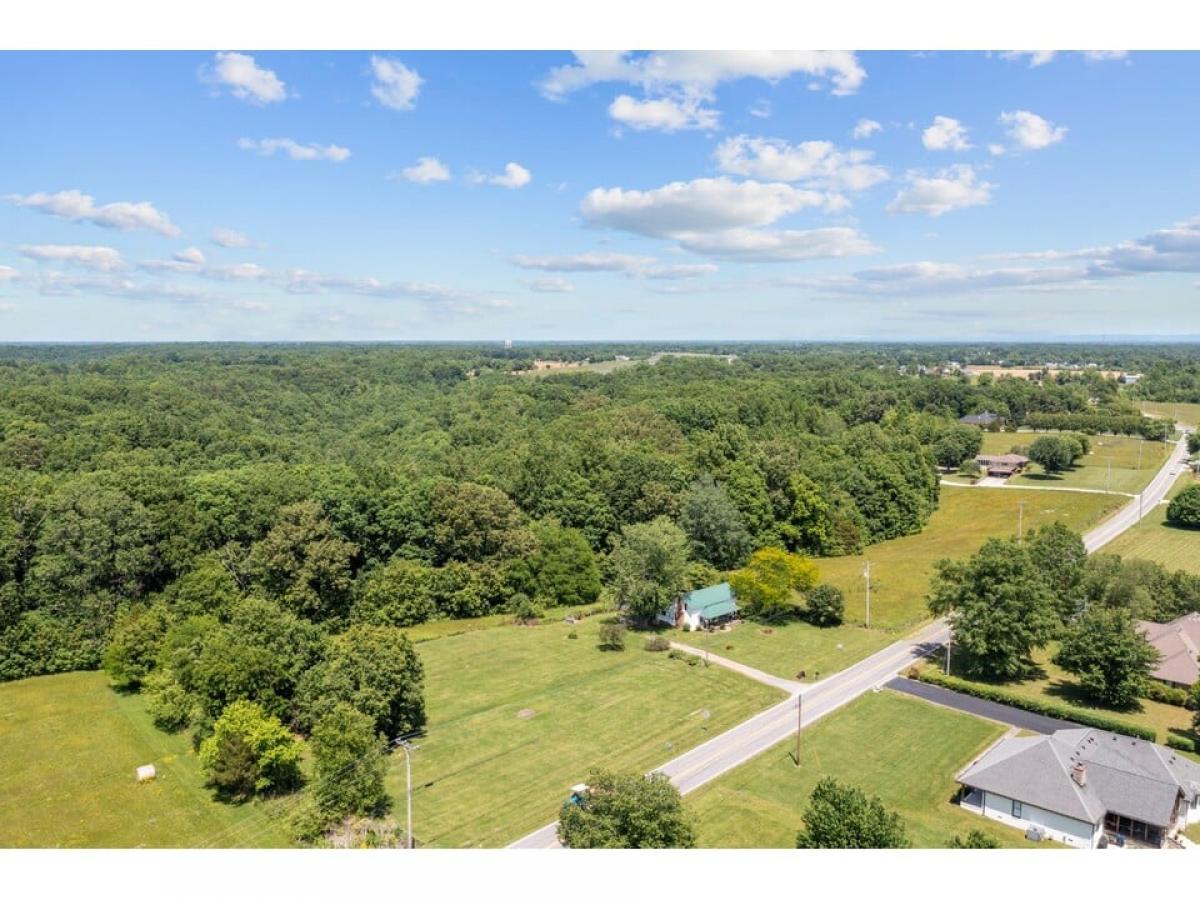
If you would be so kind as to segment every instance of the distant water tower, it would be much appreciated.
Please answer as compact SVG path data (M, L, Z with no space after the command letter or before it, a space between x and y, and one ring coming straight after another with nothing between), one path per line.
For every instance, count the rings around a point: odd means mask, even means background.
M512 349L513 343L511 339L505 339L503 343L504 349L508 350Z

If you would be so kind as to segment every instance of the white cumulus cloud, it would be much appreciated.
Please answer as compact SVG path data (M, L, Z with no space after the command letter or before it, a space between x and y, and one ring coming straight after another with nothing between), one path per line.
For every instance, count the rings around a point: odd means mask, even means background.
M866 76L854 53L843 51L713 51L669 50L642 54L625 51L600 51L576 52L575 63L553 68L538 86L545 97L559 100L572 92L597 83L617 82L635 85L652 94L679 92L690 96L709 97L720 83L754 77L774 84L797 73L825 80L834 94L851 94L860 87Z
M451 177L449 169L436 157L426 156L420 157L414 165L402 169L399 176L408 181L421 184L426 184L449 181ZM393 175L388 176L391 180L396 180L397 176Z
M238 148L258 153L263 156L272 156L281 151L292 160L303 161L312 161L316 160L341 162L350 157L351 153L349 149L335 145L302 144L290 138L268 138L257 140L242 137L237 143Z
M967 129L956 119L949 117L936 115L932 124L925 129L922 134L922 143L927 149L936 150L942 150L963 151L971 148L971 144L967 136Z
M713 130L719 126L719 111L703 106L698 99L680 99L664 98L639 100L624 93L615 98L608 108L610 118L636 130L657 130L670 133L681 130Z
M508 162L503 173L490 175L478 172L472 173L470 180L476 184L487 184L512 189L519 189L530 183L532 177L530 171L519 164L514 162Z
M228 88L236 98L259 105L283 101L288 95L285 84L273 71L258 66L252 56L235 52L218 52L215 56L214 64L206 73L205 80Z
M627 190L619 187L594 189L586 195L581 205L581 213L587 222L654 237L672 237L682 233L714 231L730 228L767 225L787 214L806 208L823 206L827 198L821 192L799 189L781 182L735 181L727 177L697 179L687 182L674 182L652 190Z
M712 233L683 235L680 245L694 252L724 259L757 262L782 262L876 254L880 250L856 229L847 227L829 227L805 230L731 229Z
M169 217L149 202L115 202L98 206L93 197L76 190L67 190L51 194L40 192L28 195L8 195L4 199L17 206L36 209L47 214L74 221L85 221L101 226L127 231L143 229L169 237L178 237L182 231L170 221Z
M123 269L125 265L118 251L112 247L100 246L66 245L23 245L18 249L25 257L41 262L52 262L73 265L99 272L113 272Z
M870 163L873 153L865 150L839 150L833 143L826 141L807 141L794 145L778 139L757 138L741 135L725 139L714 152L720 171L767 180L803 183L816 189L861 191L888 179L887 169Z
M1064 126L1057 126L1040 116L1027 110L1018 110L1010 112L1002 112L998 121L1005 126L1008 134L1019 148L1029 150L1043 149L1064 139L1068 129Z
M852 132L853 139L859 140L868 138L882 130L883 126L877 121L867 118L863 118L858 120Z
M954 165L929 177L913 170L906 174L907 186L902 189L886 208L889 213L917 213L937 217L953 210L987 204L990 200L991 183L976 180L974 169L968 165Z
M372 56L370 62L373 80L370 92L380 104L390 109L401 111L412 109L424 80L415 70L409 68L398 60L385 57Z

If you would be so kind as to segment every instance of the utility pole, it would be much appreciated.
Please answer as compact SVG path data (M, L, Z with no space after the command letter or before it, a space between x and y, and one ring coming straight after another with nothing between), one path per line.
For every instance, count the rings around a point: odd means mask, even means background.
M1107 464L1106 485L1106 493L1111 493L1111 459L1109 459Z
M800 764L800 738L802 726L802 694L797 693L797 733L795 759L795 764L798 768Z
M1018 502L1019 511L1017 537L1019 541L1023 540L1023 508L1026 501L1022 500Z
M1138 448L1137 469L1140 470L1141 466L1142 450L1144 443L1144 438L1139 441Z
M396 738L396 743L404 749L406 764L406 810L407 814L406 837L406 845L408 849L415 849L415 842L413 834L411 760L411 752L419 749L419 745L412 744L404 737Z
M867 559L864 571L864 577L866 585L866 627L870 629L870 596L871 592L870 569L870 561Z
M946 643L945 675L950 676L951 656L952 631L948 635ZM951 606L948 617L952 616L953 610Z

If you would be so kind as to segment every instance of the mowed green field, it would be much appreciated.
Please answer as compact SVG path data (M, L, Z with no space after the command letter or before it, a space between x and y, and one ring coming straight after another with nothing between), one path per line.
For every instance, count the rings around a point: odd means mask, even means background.
M1182 403L1143 401L1138 404L1143 413L1156 416L1168 418L1192 427L1200 427L1200 403Z
M596 644L602 616L593 616L574 626L559 622L530 628L507 626L424 642L418 648L426 670L428 730L413 758L414 796L414 832L421 845L445 847L500 847L554 820L570 786L583 780L593 765L628 771L647 771L782 699L782 693L718 667L692 666L643 649L645 636L630 632L624 652L604 652ZM403 815L404 759L395 756L387 784Z
M819 628L797 618L768 623L746 620L735 624L726 632L684 632L667 634L673 639L782 677L794 679L801 670L806 673L804 681L812 681L835 673L861 660L896 640L896 635L882 630L854 625L845 625L834 628Z
M1173 450L1173 445L1156 441L1145 441L1140 438L1102 434L1090 437L1091 446L1088 454L1071 470L1050 477L1042 472L1040 466L1032 463L1024 473L1011 477L1009 483L1014 486L1070 487L1136 493L1148 484ZM1026 447L1044 432L1001 432L985 432L982 453L995 455L1007 453L1017 446Z
M187 736L164 734L153 726L138 696L121 696L111 690L103 672L76 672L0 684L0 847L124 848L129 847L288 847L288 837L275 821L273 803L250 803L237 807L216 802L205 785ZM155 781L137 784L134 769L152 762L159 772Z
M1075 531L1086 531L1123 503L1128 498L1098 494L1011 489L967 488L947 487L942 490L939 505L921 533L871 546L864 555L817 560L822 578L838 586L845 593L847 622L862 623L865 619L865 581L862 573L867 559L871 561L871 624L873 628L897 630L910 628L928 617L925 604L929 581L938 558L963 558L975 552L987 538L1016 535L1020 502L1024 502L1024 529L1060 521Z
M1171 526L1166 523L1167 503L1160 503L1137 524L1104 548L1104 552L1130 558L1146 559L1163 565L1170 570L1184 570L1200 576L1200 530L1188 529ZM1170 495L1172 497L1189 484L1200 483L1200 479L1185 473L1176 484Z
M811 792L820 778L831 776L878 797L904 819L910 841L917 847L942 848L951 837L978 827L1008 847L1047 846L1026 841L1021 832L960 809L950 802L956 790L953 776L1005 732L1004 726L887 691L868 693L802 731L800 767L793 763L794 740L783 742L687 796L684 801L697 818L698 846L709 848L793 848Z

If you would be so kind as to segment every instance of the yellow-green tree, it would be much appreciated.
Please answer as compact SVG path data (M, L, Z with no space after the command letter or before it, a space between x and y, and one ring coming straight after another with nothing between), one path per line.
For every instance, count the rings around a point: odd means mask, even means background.
M731 574L729 582L737 596L741 609L748 615L761 617L773 615L793 605L794 592L806 592L816 585L819 575L817 566L810 558L768 546L755 552L745 567Z

